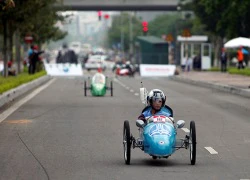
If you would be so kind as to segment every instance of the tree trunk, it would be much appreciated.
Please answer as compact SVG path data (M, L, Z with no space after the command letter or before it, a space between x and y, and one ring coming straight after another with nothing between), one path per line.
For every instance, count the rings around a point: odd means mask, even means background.
M20 36L20 32L18 28L15 35L15 40L16 52L16 56L17 70L17 74L21 73L21 51Z
M217 36L216 38L215 36L215 44L214 48L215 46L214 50L215 48L214 55L214 61L213 66L219 67L217 66L219 66L220 54L221 51L220 51L223 46L223 42L221 37Z
M3 24L3 40L4 38L3 45L3 51L4 67L4 72L3 76L6 77L8 76L8 64L7 49L7 20L4 16L2 20Z
M13 63L14 63L14 59L13 46L13 33L14 35L12 25L12 21L9 21L8 26L9 24L9 45L8 49L9 55L9 60Z

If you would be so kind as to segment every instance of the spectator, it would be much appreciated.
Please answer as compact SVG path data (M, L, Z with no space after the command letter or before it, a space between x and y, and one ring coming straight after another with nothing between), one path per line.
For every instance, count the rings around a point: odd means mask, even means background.
M186 60L186 70L187 72L191 71L192 67L192 59L189 55Z
M39 50L38 46L31 46L32 49L33 47L32 51L29 51L29 74L34 74L36 72L37 64L39 60L39 55L45 52L43 51L39 51Z
M242 47L240 47L237 52L238 65L238 69L244 69L243 63L244 57L242 50Z
M227 55L225 49L226 48L222 48L222 52L220 57L221 63L221 72L226 72L227 70Z
M13 65L12 61L10 61L7 63L8 69L8 75L11 76L16 76L16 71L13 67Z

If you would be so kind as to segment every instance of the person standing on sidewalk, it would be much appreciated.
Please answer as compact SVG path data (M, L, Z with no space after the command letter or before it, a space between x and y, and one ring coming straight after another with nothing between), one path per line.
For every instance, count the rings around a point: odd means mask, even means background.
M43 51L39 51L39 49L37 45L32 46L33 48L33 50L30 56L30 63L29 70L29 74L35 74L37 69L37 64L39 60L39 55L45 52Z
M193 65L192 59L189 55L186 60L186 68L185 66L186 72L188 72L192 70L192 63Z
M244 69L243 63L244 57L242 50L242 47L240 47L237 52L238 65L238 69Z
M221 72L226 72L227 70L227 56L225 48L222 48L221 57L220 55L221 65Z

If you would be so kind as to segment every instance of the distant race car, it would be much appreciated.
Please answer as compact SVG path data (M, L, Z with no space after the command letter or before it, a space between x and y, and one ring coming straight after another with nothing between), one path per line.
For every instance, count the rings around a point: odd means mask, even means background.
M84 95L87 96L87 90L90 90L93 97L94 96L105 96L107 90L110 90L110 95L113 96L113 83L111 79L110 84L110 86L107 85L108 81L107 80L108 78L103 75L104 74L98 72L92 77L91 82L92 83L87 83L89 82L85 80L84 83ZM90 84L90 86L87 85ZM88 79L90 79L89 77Z
M115 67L113 68L115 72L116 75L121 76L128 76L133 77L135 72L134 67L131 65L126 65L128 66L124 65L115 65ZM129 66L130 68L127 67Z

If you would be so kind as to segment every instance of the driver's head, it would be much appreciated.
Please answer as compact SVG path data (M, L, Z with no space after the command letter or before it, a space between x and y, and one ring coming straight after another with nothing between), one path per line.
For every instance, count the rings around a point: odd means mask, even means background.
M161 109L161 107L163 107L165 105L166 97L162 91L158 89L154 89L150 91L147 98L148 102L152 108L156 110L157 111Z

